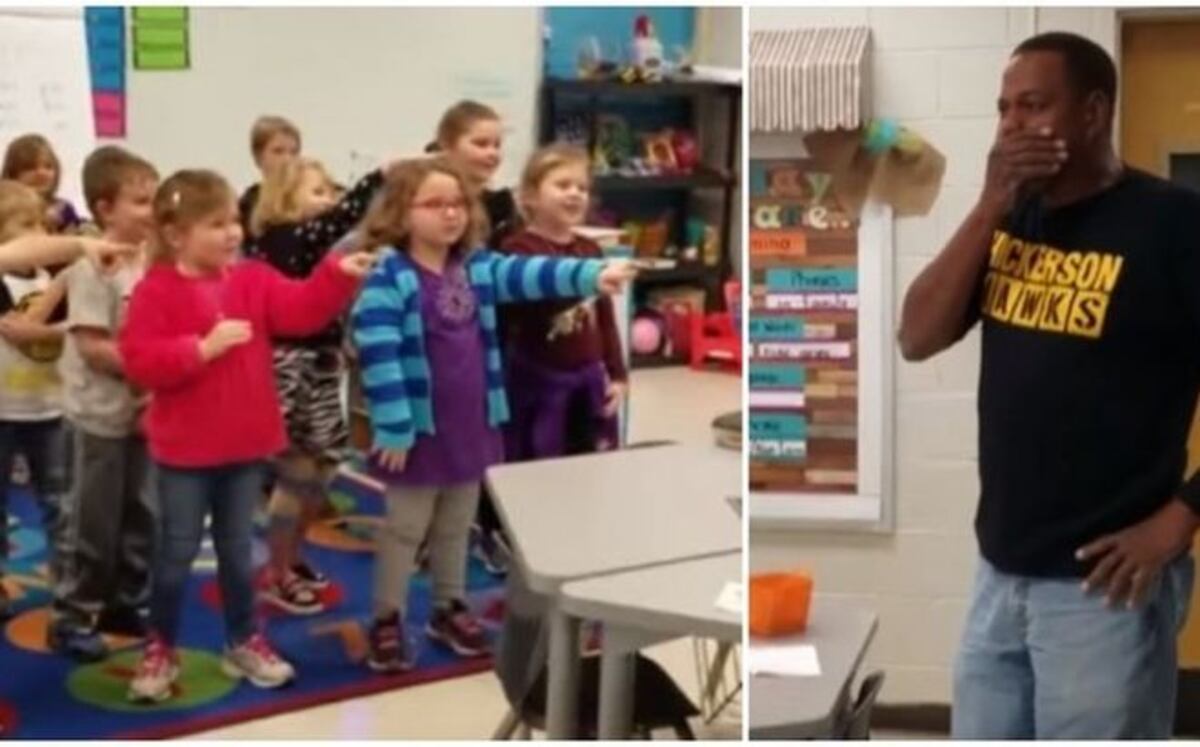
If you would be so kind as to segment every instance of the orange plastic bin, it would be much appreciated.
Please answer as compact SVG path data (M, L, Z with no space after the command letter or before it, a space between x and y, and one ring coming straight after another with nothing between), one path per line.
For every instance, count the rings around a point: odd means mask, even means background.
M749 628L752 635L758 637L775 637L801 633L806 629L813 585L812 577L804 572L755 574L751 575L749 583Z

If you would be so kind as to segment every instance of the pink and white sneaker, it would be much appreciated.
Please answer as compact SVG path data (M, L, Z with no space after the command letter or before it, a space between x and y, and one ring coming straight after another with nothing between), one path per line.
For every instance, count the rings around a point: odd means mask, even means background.
M180 674L180 666L177 654L157 633L151 632L147 639L142 658L139 662L127 693L129 700L140 703L157 703L165 701L173 695L173 686Z
M256 633L238 646L226 649L222 661L222 669L225 674L235 679L244 678L257 687L264 688L275 688L283 686L295 679L296 675L294 668L277 653L261 633Z

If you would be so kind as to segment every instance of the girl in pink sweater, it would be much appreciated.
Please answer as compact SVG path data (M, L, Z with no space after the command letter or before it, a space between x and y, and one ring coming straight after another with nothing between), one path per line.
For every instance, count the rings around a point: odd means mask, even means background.
M234 193L223 178L210 171L180 171L162 183L155 196L154 213L158 230L157 257L133 293L119 341L127 378L152 396L145 420L149 449L157 467L163 533L152 574L151 633L130 688L131 700L158 702L170 697L180 666L174 650L182 599L190 569L200 547L206 515L211 514L227 640L222 666L225 673L263 687L279 687L295 677L294 669L273 650L256 626L251 548L252 513L262 493L264 461L284 448L286 438L273 376L271 337L312 335L330 323L351 302L360 281L374 262L367 254L331 255L304 281L289 280L261 261L234 262L242 237Z

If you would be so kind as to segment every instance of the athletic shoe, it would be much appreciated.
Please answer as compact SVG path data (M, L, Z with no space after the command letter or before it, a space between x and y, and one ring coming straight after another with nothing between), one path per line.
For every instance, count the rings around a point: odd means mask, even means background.
M149 636L143 654L128 688L128 697L131 701L143 703L158 703L166 700L173 695L173 686L180 674L180 667L176 653L156 634L152 632Z
M326 609L314 589L305 584L301 578L289 572L283 580L269 584L261 593L263 598L266 602L283 611L295 615L313 615L323 613Z
M377 618L373 621L368 635L370 648L366 663L371 670L383 673L395 673L411 671L416 665L411 644L406 635L398 613L394 613L384 618Z
M479 530L473 547L474 555L481 560L488 572L496 576L505 576L508 572L511 561L511 551L501 532L495 529L490 532Z
M256 633L240 645L226 650L221 665L226 675L236 679L245 678L252 684L261 688L276 688L290 683L296 676L294 668L277 654L262 634Z
M108 656L108 648L98 630L65 623L52 623L48 626L46 635L47 647L53 651L81 662L93 662L102 660Z
M477 657L488 653L488 642L483 628L464 603L456 600L450 608L437 607L426 626L426 634L433 640L449 648L462 657Z
M306 585L311 589L318 591L323 590L329 587L331 582L328 577L305 562L302 561L292 566L291 571Z

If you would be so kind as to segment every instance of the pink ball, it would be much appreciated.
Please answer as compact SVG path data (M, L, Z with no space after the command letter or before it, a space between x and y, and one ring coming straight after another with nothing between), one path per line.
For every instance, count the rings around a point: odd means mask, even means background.
M635 319L631 327L630 338L632 352L641 355L650 355L656 353L662 343L662 331L660 325L654 320L645 317Z
M676 164L680 171L687 173L692 172L699 162L698 146L694 136L686 132L675 132L673 138L673 146Z

